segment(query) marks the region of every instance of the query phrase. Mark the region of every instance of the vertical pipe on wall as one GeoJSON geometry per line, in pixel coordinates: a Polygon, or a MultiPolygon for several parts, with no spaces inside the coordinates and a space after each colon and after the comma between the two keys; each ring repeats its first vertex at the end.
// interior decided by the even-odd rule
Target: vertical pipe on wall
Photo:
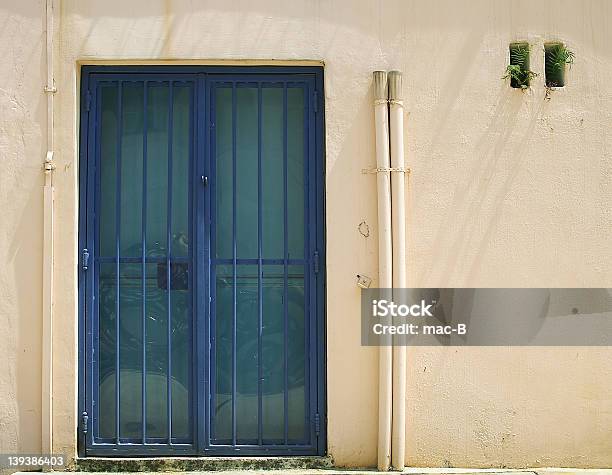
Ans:
{"type": "MultiPolygon", "coordinates": [[[[378,204],[379,274],[379,287],[383,289],[392,288],[392,248],[390,178],[387,170],[390,164],[389,147],[387,76],[386,71],[375,71],[373,75],[374,83],[374,99],[376,138],[376,150],[377,168],[384,171],[378,171],[377,176],[378,204]]],[[[377,464],[379,470],[388,470],[390,465],[391,451],[392,381],[392,347],[383,343],[379,348],[379,416],[378,439],[378,460],[377,464]]]]}
{"type": "Polygon", "coordinates": [[[43,198],[43,284],[42,297],[43,301],[42,324],[42,358],[41,447],[42,453],[51,453],[53,449],[53,433],[52,429],[53,411],[52,381],[53,377],[53,348],[52,344],[53,332],[53,263],[54,193],[53,189],[54,151],[53,133],[54,127],[54,97],[55,89],[53,69],[53,0],[46,0],[46,50],[47,78],[44,90],[47,96],[47,151],[44,163],[44,172],[45,176],[43,198]]]}
{"type": "MultiPolygon", "coordinates": [[[[389,86],[390,148],[391,166],[394,170],[391,177],[392,200],[392,219],[393,289],[405,288],[407,284],[406,279],[405,193],[403,121],[402,84],[402,74],[398,71],[390,71],[388,75],[389,86]]],[[[401,344],[393,345],[393,403],[392,412],[393,416],[392,427],[392,467],[397,470],[403,470],[405,462],[406,406],[406,347],[401,344]]]]}
{"type": "MultiPolygon", "coordinates": [[[[53,348],[52,344],[53,332],[53,326],[52,322],[53,312],[53,223],[54,219],[53,212],[53,205],[54,195],[51,175],[53,171],[45,169],[44,201],[43,244],[43,311],[42,360],[42,399],[41,412],[42,420],[41,433],[42,437],[41,444],[41,453],[52,453],[52,391],[53,387],[52,382],[53,372],[52,368],[53,348]]],[[[45,162],[45,167],[51,162],[45,162]]]]}

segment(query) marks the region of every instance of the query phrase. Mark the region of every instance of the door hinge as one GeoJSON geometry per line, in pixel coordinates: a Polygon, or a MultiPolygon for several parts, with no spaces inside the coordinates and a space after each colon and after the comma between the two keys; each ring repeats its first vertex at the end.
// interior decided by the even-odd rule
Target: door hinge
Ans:
{"type": "Polygon", "coordinates": [[[85,109],[88,113],[90,111],[91,103],[92,95],[91,97],[91,93],[88,89],[86,92],[85,101],[85,109]]]}
{"type": "Polygon", "coordinates": [[[317,414],[315,414],[314,421],[315,435],[318,437],[320,434],[320,416],[317,412],[317,414]]]}
{"type": "Polygon", "coordinates": [[[82,254],[82,268],[85,272],[86,271],[88,270],[89,262],[90,255],[88,249],[83,249],[82,254]]]}
{"type": "Polygon", "coordinates": [[[314,113],[318,113],[319,105],[318,95],[318,91],[314,90],[313,93],[312,97],[313,103],[313,109],[314,113]]]}
{"type": "Polygon", "coordinates": [[[87,434],[88,428],[88,418],[89,420],[88,413],[85,411],[84,411],[81,416],[81,430],[83,434],[87,434]]]}
{"type": "Polygon", "coordinates": [[[313,269],[315,274],[318,274],[320,269],[320,258],[319,251],[314,251],[313,256],[313,269]]]}

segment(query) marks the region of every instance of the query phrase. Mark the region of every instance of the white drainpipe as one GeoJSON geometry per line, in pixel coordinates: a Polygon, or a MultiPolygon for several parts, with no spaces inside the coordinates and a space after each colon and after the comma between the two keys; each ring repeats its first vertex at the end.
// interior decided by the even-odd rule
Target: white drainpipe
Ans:
{"type": "MultiPolygon", "coordinates": [[[[387,76],[386,71],[375,71],[373,75],[374,83],[374,98],[376,141],[378,207],[379,272],[379,288],[392,288],[392,245],[390,179],[388,170],[390,166],[389,146],[387,76]]],[[[379,348],[379,416],[378,439],[378,469],[387,471],[390,467],[391,451],[392,385],[392,346],[382,345],[379,348]]]]}
{"type": "MultiPolygon", "coordinates": [[[[393,263],[393,288],[398,289],[405,288],[407,284],[406,273],[406,238],[405,229],[406,225],[405,204],[404,147],[402,88],[402,74],[398,71],[390,71],[388,76],[389,82],[390,135],[391,167],[393,169],[391,177],[392,199],[393,263]]],[[[392,436],[392,467],[396,470],[403,470],[405,462],[406,426],[406,346],[396,344],[393,348],[393,413],[392,436]]]]}
{"type": "Polygon", "coordinates": [[[47,95],[47,151],[44,163],[44,171],[45,177],[43,197],[44,202],[43,245],[43,296],[42,367],[42,390],[41,413],[42,418],[41,445],[42,453],[53,453],[52,433],[53,405],[53,387],[52,383],[53,377],[52,363],[53,357],[53,348],[52,344],[53,334],[53,237],[54,228],[53,203],[54,198],[53,194],[54,146],[53,140],[54,120],[54,93],[56,92],[53,74],[53,0],[46,0],[46,47],[47,81],[44,90],[47,95]]]}

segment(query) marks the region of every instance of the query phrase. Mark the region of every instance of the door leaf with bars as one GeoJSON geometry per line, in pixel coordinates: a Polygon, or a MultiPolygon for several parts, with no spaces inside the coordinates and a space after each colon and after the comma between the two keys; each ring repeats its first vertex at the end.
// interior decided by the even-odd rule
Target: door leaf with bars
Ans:
{"type": "Polygon", "coordinates": [[[318,269],[323,246],[323,224],[321,122],[312,101],[321,85],[321,72],[317,67],[280,70],[273,68],[140,68],[84,67],[81,148],[80,244],[89,258],[81,270],[80,287],[81,314],[80,409],[83,415],[80,442],[81,455],[218,454],[316,454],[324,451],[320,414],[324,412],[323,357],[323,279],[318,269]]]}

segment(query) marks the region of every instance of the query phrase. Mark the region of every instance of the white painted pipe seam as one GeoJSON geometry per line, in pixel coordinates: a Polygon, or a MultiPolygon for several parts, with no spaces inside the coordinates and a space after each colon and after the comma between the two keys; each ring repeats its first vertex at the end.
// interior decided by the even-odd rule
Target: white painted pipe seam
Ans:
{"type": "MultiPolygon", "coordinates": [[[[381,344],[379,348],[379,384],[377,465],[379,470],[389,470],[391,459],[391,430],[392,408],[392,349],[390,345],[381,344]]],[[[377,172],[379,270],[379,288],[392,288],[392,240],[391,217],[391,196],[389,172],[377,172]]],[[[373,76],[376,143],[376,155],[377,169],[388,169],[390,165],[389,146],[387,73],[383,71],[374,71],[373,76]]]]}
{"type": "MultiPolygon", "coordinates": [[[[403,470],[405,465],[406,423],[406,346],[397,343],[393,348],[393,397],[392,412],[393,416],[392,425],[392,459],[391,464],[394,470],[403,470]]],[[[391,174],[392,204],[392,217],[393,289],[400,289],[405,288],[407,284],[406,273],[406,241],[405,184],[405,173],[397,171],[391,174]]],[[[398,71],[390,71],[388,75],[389,88],[390,140],[390,146],[391,168],[403,170],[405,162],[404,157],[404,136],[402,94],[402,74],[398,71]]]]}
{"type": "Polygon", "coordinates": [[[45,178],[43,194],[43,262],[42,297],[43,305],[42,320],[42,369],[41,382],[42,386],[41,399],[41,445],[42,453],[53,453],[53,296],[54,286],[53,275],[54,245],[53,241],[54,227],[54,191],[53,187],[54,153],[54,96],[55,90],[53,61],[53,40],[54,26],[53,21],[54,9],[53,0],[47,0],[45,9],[46,25],[46,53],[47,79],[44,91],[47,96],[47,150],[43,166],[45,178]]]}

